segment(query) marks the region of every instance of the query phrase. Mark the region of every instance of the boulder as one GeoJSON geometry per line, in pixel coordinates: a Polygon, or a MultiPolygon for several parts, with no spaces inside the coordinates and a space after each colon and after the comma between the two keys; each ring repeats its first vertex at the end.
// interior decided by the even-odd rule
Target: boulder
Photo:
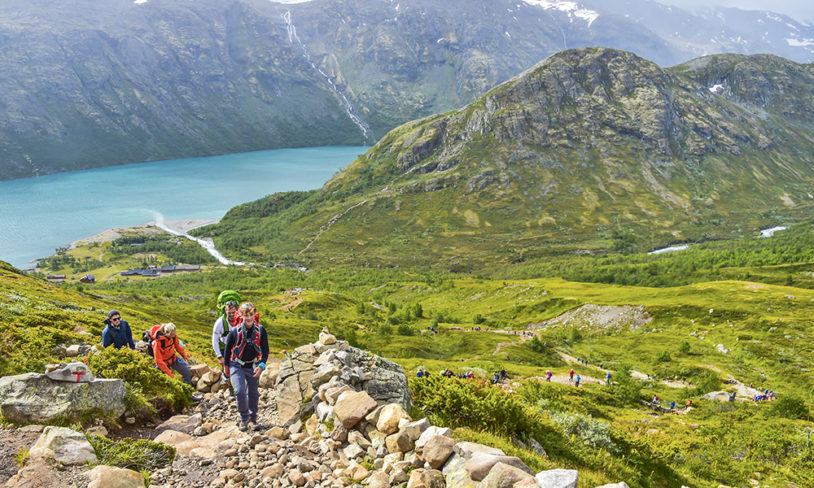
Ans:
{"type": "Polygon", "coordinates": [[[41,459],[52,460],[64,465],[78,465],[86,463],[96,463],[97,459],[93,448],[85,435],[68,428],[47,426],[29,452],[29,458],[34,459],[41,459]]]}
{"type": "Polygon", "coordinates": [[[455,444],[454,451],[465,459],[469,459],[476,453],[483,453],[504,456],[506,455],[502,450],[476,443],[464,441],[455,444]]]}
{"type": "Polygon", "coordinates": [[[109,466],[100,465],[87,472],[87,475],[91,480],[87,488],[144,488],[144,479],[140,473],[132,470],[109,466]]]}
{"type": "Polygon", "coordinates": [[[554,469],[552,470],[542,471],[536,475],[536,479],[540,488],[577,488],[578,478],[578,471],[565,469],[554,469]]]}
{"type": "Polygon", "coordinates": [[[337,341],[336,337],[331,334],[326,330],[323,330],[319,335],[319,342],[324,345],[334,345],[337,341]]]}
{"type": "Polygon", "coordinates": [[[312,407],[310,400],[317,394],[321,385],[337,378],[343,385],[324,390],[325,398],[332,405],[341,390],[330,391],[334,388],[351,388],[368,393],[373,399],[382,404],[397,403],[407,410],[411,407],[407,378],[402,367],[395,363],[357,348],[353,348],[345,341],[336,341],[330,344],[319,342],[298,347],[283,359],[277,376],[275,392],[278,408],[278,416],[283,426],[294,422],[304,414],[311,413],[307,409],[312,407]]]}
{"type": "Polygon", "coordinates": [[[466,459],[459,454],[453,453],[447,460],[442,469],[443,474],[448,488],[474,488],[478,483],[470,479],[465,468],[466,459]]]}
{"type": "Polygon", "coordinates": [[[188,367],[193,378],[200,378],[206,373],[210,371],[209,365],[204,364],[196,364],[188,367]]]}
{"type": "Polygon", "coordinates": [[[124,382],[118,379],[96,379],[90,382],[73,383],[62,381],[55,381],[43,374],[32,373],[0,378],[0,414],[11,421],[19,423],[47,423],[54,419],[67,420],[90,416],[107,417],[117,417],[123,414],[125,409],[124,400],[126,389],[124,382]]]}
{"type": "Polygon", "coordinates": [[[380,410],[376,424],[377,429],[387,434],[392,434],[398,430],[399,422],[403,419],[410,419],[409,415],[400,404],[387,404],[380,410]]]}
{"type": "Polygon", "coordinates": [[[94,381],[95,377],[88,367],[84,363],[78,362],[74,362],[68,364],[63,367],[55,369],[45,373],[47,377],[53,380],[74,383],[78,383],[83,382],[88,383],[94,381]]]}
{"type": "Polygon", "coordinates": [[[434,469],[428,470],[419,468],[413,471],[407,484],[407,488],[443,488],[446,486],[443,474],[439,471],[434,469]]]}
{"type": "Polygon", "coordinates": [[[386,473],[380,471],[376,471],[368,479],[368,488],[390,488],[389,477],[386,473]]]}
{"type": "Polygon", "coordinates": [[[397,432],[386,437],[385,444],[389,453],[400,452],[405,453],[414,449],[414,444],[404,432],[397,432]]]}
{"type": "Polygon", "coordinates": [[[475,452],[467,461],[465,467],[471,479],[475,481],[483,480],[490,472],[495,464],[502,463],[517,468],[527,473],[528,475],[533,476],[534,472],[523,463],[523,461],[516,457],[510,456],[492,454],[484,452],[475,452]]]}
{"type": "Polygon", "coordinates": [[[202,424],[202,417],[200,413],[192,415],[175,415],[162,423],[156,427],[156,431],[160,433],[166,430],[171,430],[180,432],[191,435],[197,427],[202,424]]]}
{"type": "Polygon", "coordinates": [[[334,406],[334,414],[343,426],[348,429],[352,428],[372,410],[377,406],[376,401],[365,391],[359,392],[346,392],[342,394],[334,406]]]}
{"type": "Polygon", "coordinates": [[[429,426],[422,432],[415,444],[416,449],[422,448],[429,440],[437,435],[441,435],[449,437],[452,437],[452,429],[445,427],[429,426]]]}
{"type": "Polygon", "coordinates": [[[264,388],[273,388],[277,380],[280,370],[280,361],[276,358],[269,357],[266,364],[266,368],[261,375],[259,381],[259,387],[264,388]]]}
{"type": "Polygon", "coordinates": [[[477,488],[513,488],[516,483],[526,480],[536,483],[534,476],[522,469],[498,461],[490,470],[488,474],[477,486],[477,488]]]}
{"type": "Polygon", "coordinates": [[[406,423],[401,429],[410,439],[411,441],[416,442],[421,436],[430,426],[428,418],[423,418],[423,419],[416,421],[406,423]]]}
{"type": "Polygon", "coordinates": [[[434,469],[441,468],[454,451],[455,440],[450,437],[440,435],[436,435],[424,444],[422,452],[422,458],[434,469]]]}

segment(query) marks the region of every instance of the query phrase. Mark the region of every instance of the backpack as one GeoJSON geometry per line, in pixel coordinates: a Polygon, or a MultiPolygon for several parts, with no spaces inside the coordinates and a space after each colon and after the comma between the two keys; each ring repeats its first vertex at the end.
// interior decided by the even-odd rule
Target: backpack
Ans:
{"type": "Polygon", "coordinates": [[[154,355],[152,347],[152,338],[150,333],[151,329],[147,329],[143,334],[142,337],[142,341],[146,343],[147,345],[147,354],[152,357],[154,356],[154,355]]]}
{"type": "Polygon", "coordinates": [[[262,331],[262,327],[260,324],[256,323],[253,328],[253,337],[249,340],[243,336],[244,327],[237,327],[236,332],[237,337],[231,352],[231,356],[230,361],[237,362],[243,364],[241,358],[246,347],[250,345],[255,350],[255,362],[259,361],[262,356],[262,349],[260,343],[260,339],[262,331]]]}

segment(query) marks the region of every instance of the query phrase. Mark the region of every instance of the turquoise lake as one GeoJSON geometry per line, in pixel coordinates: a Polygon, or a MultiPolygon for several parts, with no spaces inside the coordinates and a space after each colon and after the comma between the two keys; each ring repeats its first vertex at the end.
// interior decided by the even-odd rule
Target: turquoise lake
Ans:
{"type": "Polygon", "coordinates": [[[134,226],[162,217],[166,220],[221,218],[231,207],[280,191],[318,189],[334,174],[369,149],[362,146],[318,147],[274,150],[209,157],[134,164],[50,175],[42,177],[0,182],[0,259],[20,268],[30,267],[33,260],[53,254],[56,248],[114,227],[134,226]]]}

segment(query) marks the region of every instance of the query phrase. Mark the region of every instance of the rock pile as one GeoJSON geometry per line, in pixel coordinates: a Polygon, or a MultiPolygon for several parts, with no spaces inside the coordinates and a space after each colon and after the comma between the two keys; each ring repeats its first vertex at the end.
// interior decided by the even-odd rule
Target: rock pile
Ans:
{"type": "Polygon", "coordinates": [[[179,455],[173,466],[150,474],[155,486],[269,487],[273,488],[367,486],[374,488],[405,486],[409,488],[477,488],[522,487],[575,488],[578,472],[571,470],[533,471],[519,459],[492,447],[453,439],[451,429],[432,426],[426,418],[415,421],[409,416],[409,394],[396,394],[392,386],[383,390],[378,382],[387,375],[408,393],[406,375],[380,358],[351,347],[327,334],[322,334],[319,342],[298,348],[282,365],[277,386],[288,385],[284,392],[311,395],[306,402],[307,408],[297,410],[304,417],[278,416],[263,403],[288,399],[267,390],[261,394],[261,422],[267,430],[256,433],[242,433],[235,428],[236,409],[222,400],[228,399],[226,392],[206,396],[195,415],[174,418],[159,427],[163,431],[155,440],[175,446],[179,455]],[[390,401],[378,401],[369,390],[390,401]]]}

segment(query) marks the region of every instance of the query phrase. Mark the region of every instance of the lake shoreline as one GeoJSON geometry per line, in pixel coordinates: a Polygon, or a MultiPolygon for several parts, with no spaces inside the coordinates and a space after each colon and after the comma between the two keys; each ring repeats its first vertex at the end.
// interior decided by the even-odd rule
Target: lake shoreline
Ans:
{"type": "MultiPolygon", "coordinates": [[[[74,249],[80,246],[95,243],[108,242],[121,237],[123,231],[144,231],[151,228],[155,229],[157,233],[166,233],[166,231],[159,228],[156,221],[152,220],[135,226],[110,228],[96,234],[78,239],[69,244],[69,249],[74,249]]],[[[178,233],[185,234],[194,229],[220,222],[220,218],[212,218],[210,219],[191,219],[163,221],[164,225],[178,233]]]]}

